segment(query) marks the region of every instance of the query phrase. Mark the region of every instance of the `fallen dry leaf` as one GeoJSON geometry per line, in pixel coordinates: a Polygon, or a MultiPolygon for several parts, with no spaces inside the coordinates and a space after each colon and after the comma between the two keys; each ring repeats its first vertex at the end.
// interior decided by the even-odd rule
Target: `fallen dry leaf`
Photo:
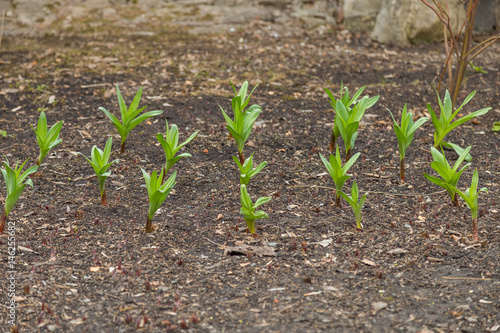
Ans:
{"type": "Polygon", "coordinates": [[[362,259],[361,262],[365,264],[370,266],[374,266],[377,267],[378,265],[374,262],[368,259],[362,259]]]}
{"type": "Polygon", "coordinates": [[[250,253],[259,257],[266,256],[276,256],[276,254],[274,248],[267,246],[258,246],[242,245],[238,245],[240,246],[228,247],[225,249],[224,254],[225,256],[230,255],[245,255],[248,253],[250,253]]]}

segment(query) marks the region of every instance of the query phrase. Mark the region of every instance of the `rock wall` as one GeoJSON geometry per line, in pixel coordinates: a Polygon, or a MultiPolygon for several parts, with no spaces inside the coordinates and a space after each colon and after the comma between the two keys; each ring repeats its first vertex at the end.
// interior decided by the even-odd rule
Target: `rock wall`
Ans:
{"type": "MultiPolygon", "coordinates": [[[[415,44],[432,41],[442,38],[443,27],[433,11],[423,4],[421,0],[344,0],[344,11],[346,27],[351,31],[358,32],[370,33],[373,40],[384,43],[405,44],[415,44]]],[[[481,33],[493,33],[500,24],[500,0],[480,0],[475,22],[475,31],[481,33]]],[[[465,17],[465,11],[463,1],[459,0],[440,0],[447,3],[450,9],[451,17],[455,31],[459,30],[459,26],[465,17]]]]}

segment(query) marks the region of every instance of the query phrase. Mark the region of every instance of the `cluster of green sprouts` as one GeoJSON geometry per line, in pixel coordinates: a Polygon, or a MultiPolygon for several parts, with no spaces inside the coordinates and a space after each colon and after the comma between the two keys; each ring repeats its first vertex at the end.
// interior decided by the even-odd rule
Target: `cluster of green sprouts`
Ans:
{"type": "MultiPolygon", "coordinates": [[[[471,160],[470,152],[471,146],[464,149],[453,143],[444,141],[445,136],[451,131],[467,121],[486,113],[492,108],[484,108],[464,116],[453,122],[458,113],[475,95],[475,90],[467,96],[459,108],[453,111],[453,105],[448,90],[443,101],[438,95],[437,101],[440,109],[439,118],[428,103],[427,107],[435,130],[434,137],[434,145],[431,149],[433,160],[431,167],[439,174],[440,178],[424,173],[425,178],[447,190],[454,205],[459,207],[458,196],[462,197],[471,211],[473,218],[473,239],[478,240],[477,223],[477,193],[487,190],[484,188],[477,191],[478,174],[475,170],[471,187],[464,193],[457,189],[457,184],[462,174],[470,165],[469,163],[460,168],[462,162],[471,160]],[[443,153],[436,149],[440,147],[452,148],[460,155],[452,168],[443,153]]],[[[335,112],[335,118],[330,141],[330,151],[335,150],[335,155],[330,155],[329,160],[319,153],[320,158],[330,174],[335,185],[336,199],[336,206],[340,207],[340,197],[344,198],[354,211],[357,228],[362,228],[361,219],[361,211],[367,195],[360,197],[357,183],[353,182],[350,196],[342,191],[344,184],[353,176],[347,173],[359,156],[359,152],[351,158],[351,151],[358,133],[359,122],[367,109],[376,103],[379,96],[370,98],[366,96],[359,99],[365,87],[360,88],[351,98],[348,88],[341,85],[340,99],[336,99],[332,92],[325,88],[331,106],[335,112]],[[346,162],[343,166],[336,140],[340,135],[343,139],[346,153],[346,162]]],[[[394,130],[398,142],[400,157],[400,180],[405,182],[405,158],[407,149],[413,141],[415,131],[426,123],[430,118],[423,117],[414,121],[414,113],[408,112],[406,103],[402,109],[400,123],[397,122],[392,112],[388,110],[392,117],[394,130]]]]}
{"type": "MultiPolygon", "coordinates": [[[[457,187],[461,175],[471,164],[471,145],[464,149],[453,143],[444,141],[446,135],[463,123],[476,117],[486,114],[491,108],[484,108],[461,117],[454,121],[460,111],[475,95],[475,91],[469,94],[455,111],[450,95],[447,90],[442,101],[438,94],[437,100],[440,111],[438,116],[431,106],[426,104],[435,130],[434,137],[434,146],[430,149],[433,160],[431,167],[441,178],[424,173],[428,180],[446,190],[455,206],[459,206],[458,197],[462,198],[471,211],[473,226],[473,239],[478,240],[477,220],[478,214],[478,194],[487,188],[478,189],[479,177],[477,167],[473,174],[471,186],[463,192],[457,187]],[[450,148],[456,151],[459,156],[452,168],[447,160],[443,148],[450,148]],[[463,161],[469,162],[462,166],[463,161]]],[[[380,96],[359,98],[366,87],[359,88],[351,98],[348,88],[341,85],[340,98],[336,99],[332,92],[325,88],[330,104],[336,113],[330,141],[330,151],[336,151],[327,158],[319,154],[335,185],[336,206],[341,208],[340,197],[344,199],[351,207],[354,213],[357,228],[362,229],[361,212],[368,194],[360,195],[358,185],[354,180],[351,188],[350,195],[343,192],[343,187],[353,175],[347,173],[360,156],[359,152],[350,157],[358,134],[359,124],[366,110],[375,105],[380,96]],[[340,135],[343,139],[345,151],[344,165],[336,141],[340,135]]],[[[248,107],[250,99],[257,85],[248,94],[248,82],[244,81],[239,90],[231,83],[235,95],[231,101],[234,120],[220,106],[230,137],[235,140],[238,153],[233,159],[239,171],[241,212],[250,232],[255,236],[256,232],[256,220],[270,217],[262,210],[256,209],[272,199],[268,197],[261,197],[253,202],[248,191],[249,182],[267,166],[267,161],[254,165],[254,153],[245,159],[243,151],[255,122],[262,111],[261,107],[255,104],[248,107]]],[[[195,138],[199,132],[194,132],[184,142],[179,143],[179,128],[174,124],[170,127],[166,120],[166,133],[155,136],[165,152],[165,162],[160,172],[152,171],[151,175],[141,168],[146,185],[149,201],[149,207],[145,230],[149,233],[155,230],[152,219],[176,184],[177,170],[167,178],[169,171],[182,157],[192,157],[188,152],[178,154],[180,150],[195,138]]],[[[2,233],[8,216],[26,185],[33,186],[33,181],[27,177],[35,173],[51,149],[63,142],[59,137],[63,124],[61,120],[48,129],[45,112],[41,112],[35,132],[40,151],[36,164],[23,172],[26,161],[11,167],[6,157],[1,170],[7,188],[7,195],[0,222],[0,233],[2,233]]],[[[121,145],[120,154],[124,152],[125,145],[129,132],[146,119],[162,114],[161,109],[141,114],[147,106],[139,108],[142,91],[141,87],[128,108],[116,85],[121,121],[104,108],[99,107],[113,123],[121,137],[121,145]]],[[[390,110],[400,154],[400,180],[405,182],[405,160],[406,152],[414,138],[415,131],[426,123],[429,119],[425,117],[414,120],[414,114],[408,111],[405,103],[401,113],[401,119],[399,124],[390,110]]],[[[94,145],[91,150],[90,158],[82,154],[92,167],[97,177],[102,204],[106,205],[105,179],[111,175],[110,167],[119,160],[110,161],[112,145],[112,137],[107,140],[103,151],[94,145]]]]}
{"type": "Polygon", "coordinates": [[[261,210],[256,211],[256,208],[269,201],[271,197],[262,197],[256,200],[255,205],[252,201],[248,193],[247,186],[252,178],[262,170],[267,165],[267,161],[262,162],[256,167],[254,167],[253,157],[254,153],[246,160],[243,153],[245,143],[249,137],[254,123],[262,111],[261,106],[254,104],[245,110],[249,103],[250,97],[258,85],[257,84],[248,95],[248,82],[245,80],[238,92],[235,86],[231,83],[235,95],[232,99],[232,108],[234,116],[234,121],[229,117],[222,107],[220,107],[226,122],[226,126],[230,134],[236,141],[238,152],[238,157],[232,156],[240,172],[240,199],[241,205],[240,214],[244,215],[244,219],[251,234],[256,235],[255,224],[255,220],[263,218],[268,218],[268,215],[261,210]]]}

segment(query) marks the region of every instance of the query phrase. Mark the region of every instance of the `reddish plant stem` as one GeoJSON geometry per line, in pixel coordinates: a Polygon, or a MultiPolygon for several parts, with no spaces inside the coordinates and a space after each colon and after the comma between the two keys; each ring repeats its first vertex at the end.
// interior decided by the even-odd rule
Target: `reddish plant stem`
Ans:
{"type": "Polygon", "coordinates": [[[102,205],[106,206],[107,203],[106,198],[106,191],[104,190],[102,195],[101,196],[102,205]]]}
{"type": "Polygon", "coordinates": [[[458,200],[458,196],[457,193],[455,193],[453,201],[454,206],[457,207],[459,206],[458,200]]]}
{"type": "Polygon", "coordinates": [[[402,160],[401,158],[400,165],[400,177],[402,182],[405,182],[405,158],[403,158],[402,160]]]}
{"type": "Polygon", "coordinates": [[[477,218],[473,218],[472,220],[473,234],[473,239],[474,241],[478,241],[479,240],[478,231],[478,220],[477,218]]]}
{"type": "Polygon", "coordinates": [[[239,160],[242,165],[244,164],[245,160],[243,153],[244,152],[239,152],[239,160]]]}
{"type": "Polygon", "coordinates": [[[341,202],[340,198],[342,197],[338,196],[336,198],[336,205],[339,209],[341,206],[341,202]]]}
{"type": "Polygon", "coordinates": [[[7,213],[6,215],[5,209],[2,213],[2,214],[0,218],[0,234],[3,234],[3,232],[7,218],[7,213]]]}
{"type": "Polygon", "coordinates": [[[146,227],[145,229],[146,233],[150,233],[153,232],[152,223],[152,218],[151,220],[148,216],[146,223],[146,227]]]}
{"type": "Polygon", "coordinates": [[[350,160],[351,156],[351,149],[348,149],[346,152],[346,163],[350,160]]]}
{"type": "Polygon", "coordinates": [[[120,150],[120,154],[123,154],[125,150],[126,141],[123,141],[121,144],[120,150]]]}
{"type": "Polygon", "coordinates": [[[162,176],[161,184],[163,185],[164,181],[165,181],[166,175],[165,166],[162,166],[163,175],[162,176]]]}
{"type": "Polygon", "coordinates": [[[330,151],[334,151],[335,150],[335,146],[336,140],[334,132],[332,131],[330,142],[329,149],[330,151]]]}

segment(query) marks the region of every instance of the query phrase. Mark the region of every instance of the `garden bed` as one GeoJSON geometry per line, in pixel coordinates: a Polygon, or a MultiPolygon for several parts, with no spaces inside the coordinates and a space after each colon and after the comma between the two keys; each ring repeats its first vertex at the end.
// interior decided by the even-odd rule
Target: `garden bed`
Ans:
{"type": "MultiPolygon", "coordinates": [[[[447,138],[463,147],[472,145],[473,162],[458,184],[462,190],[469,186],[474,168],[479,168],[479,184],[489,189],[480,195],[479,237],[488,243],[470,244],[467,237],[471,234],[470,213],[461,199],[459,208],[452,205],[446,192],[425,179],[423,172],[434,174],[430,166],[434,130],[430,121],[417,131],[407,154],[406,183],[399,182],[399,152],[388,108],[399,117],[404,102],[419,117],[427,114],[426,103],[437,104],[431,83],[436,84],[444,58],[441,44],[402,48],[379,45],[345,31],[313,30],[303,27],[278,35],[267,29],[267,23],[255,19],[243,29],[210,35],[189,35],[179,26],[145,26],[155,33],[138,35],[119,28],[75,33],[70,31],[36,38],[24,37],[4,38],[2,46],[0,93],[2,98],[0,127],[8,136],[0,139],[0,151],[11,160],[30,158],[30,165],[39,153],[32,128],[43,109],[50,125],[63,119],[62,140],[33,177],[34,189],[27,187],[8,219],[15,223],[16,316],[22,332],[44,331],[81,332],[189,330],[195,332],[304,332],[327,331],[475,332],[499,330],[500,246],[499,199],[500,157],[498,133],[491,131],[492,123],[500,119],[500,48],[495,45],[475,60],[487,73],[469,72],[460,101],[473,89],[479,92],[462,112],[466,114],[491,105],[491,112],[454,130],[447,138]],[[317,153],[327,154],[334,116],[323,88],[339,93],[341,81],[353,91],[366,84],[365,94],[382,96],[363,118],[353,152],[362,154],[350,171],[360,190],[368,196],[362,213],[364,230],[356,230],[351,207],[335,208],[334,185],[317,153]],[[245,153],[270,164],[249,184],[251,196],[272,196],[272,200],[262,207],[270,219],[257,221],[257,237],[251,237],[239,212],[239,174],[231,156],[237,154],[236,145],[229,137],[219,106],[229,111],[232,92],[229,81],[239,84],[246,80],[259,85],[250,100],[264,108],[245,148],[245,153]],[[140,168],[160,171],[165,155],[155,136],[165,132],[165,119],[179,127],[182,141],[196,130],[200,135],[180,151],[193,154],[176,163],[177,183],[154,220],[159,229],[150,235],[144,232],[148,203],[140,168]],[[144,89],[142,105],[149,104],[148,110],[164,109],[163,115],[145,121],[131,132],[125,153],[119,156],[119,135],[99,107],[119,114],[114,84],[118,84],[128,104],[140,86],[144,89]],[[108,136],[114,136],[112,159],[118,159],[107,182],[107,206],[101,206],[94,170],[76,151],[88,156],[93,145],[103,148],[108,136]],[[230,248],[251,245],[260,249],[238,255],[230,248]]],[[[7,283],[8,239],[0,237],[1,281],[7,283]]],[[[1,292],[0,325],[8,329],[8,294],[1,292]]],[[[452,152],[446,152],[450,162],[456,158],[452,152]]]]}

